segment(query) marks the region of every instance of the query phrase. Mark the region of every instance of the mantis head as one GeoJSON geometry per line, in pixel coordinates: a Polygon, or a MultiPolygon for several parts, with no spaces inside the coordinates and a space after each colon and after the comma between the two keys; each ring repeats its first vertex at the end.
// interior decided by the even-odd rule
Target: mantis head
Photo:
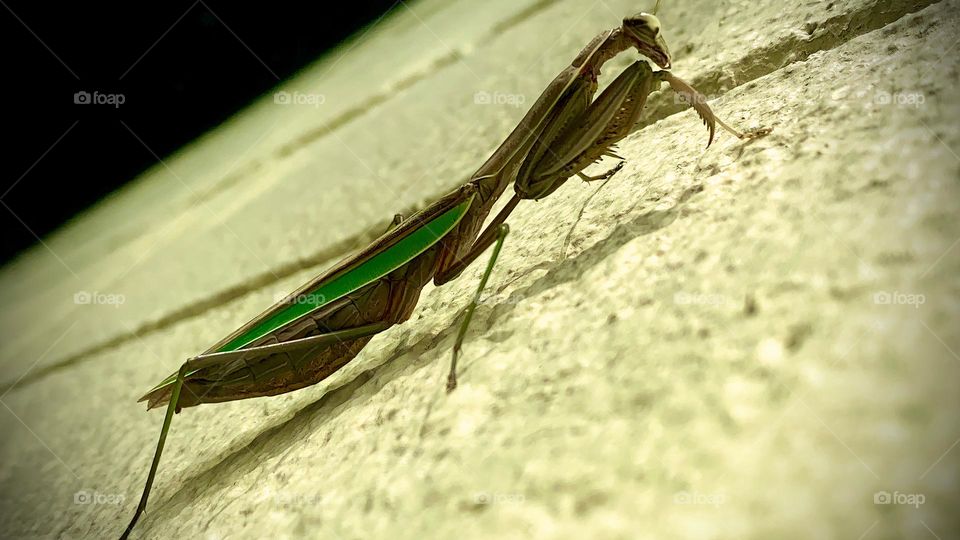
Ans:
{"type": "Polygon", "coordinates": [[[671,65],[671,58],[665,41],[660,32],[661,25],[657,17],[647,13],[638,13],[623,20],[622,27],[625,33],[633,42],[639,53],[647,57],[657,64],[661,69],[669,69],[671,65]]]}

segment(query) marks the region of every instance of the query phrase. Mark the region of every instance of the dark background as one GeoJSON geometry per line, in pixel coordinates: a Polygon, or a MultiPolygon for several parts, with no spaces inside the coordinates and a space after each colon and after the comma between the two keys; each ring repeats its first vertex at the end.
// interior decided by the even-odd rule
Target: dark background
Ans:
{"type": "Polygon", "coordinates": [[[0,264],[7,262],[76,214],[157,162],[145,145],[161,158],[210,129],[350,35],[374,23],[391,9],[403,9],[397,0],[370,0],[347,3],[314,1],[253,3],[207,0],[191,2],[81,2],[61,3],[0,0],[0,42],[3,52],[4,151],[0,153],[0,223],[3,229],[0,264]],[[74,104],[74,93],[123,94],[126,102],[119,106],[74,104]]]}

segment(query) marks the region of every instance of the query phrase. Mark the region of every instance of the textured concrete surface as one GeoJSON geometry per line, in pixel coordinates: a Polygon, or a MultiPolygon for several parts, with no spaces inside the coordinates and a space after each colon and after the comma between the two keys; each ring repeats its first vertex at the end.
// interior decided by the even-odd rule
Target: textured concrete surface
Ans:
{"type": "MultiPolygon", "coordinates": [[[[408,537],[951,538],[960,534],[958,517],[960,366],[960,225],[958,2],[858,1],[785,5],[778,2],[667,2],[660,13],[677,72],[700,87],[720,116],[741,127],[774,126],[771,136],[744,144],[723,133],[707,151],[705,129],[668,94],[652,99],[644,127],[621,143],[625,169],[602,187],[571,181],[548,199],[517,208],[512,233],[468,337],[460,389],[448,398],[441,389],[458,318],[482,271],[478,264],[444,288],[427,287],[412,321],[376,338],[348,368],[317,386],[284,396],[197,408],[177,416],[139,538],[408,537]]],[[[477,94],[528,104],[591,36],[638,9],[634,2],[413,2],[277,90],[324,103],[282,106],[269,95],[233,120],[169,159],[1,271],[0,403],[0,530],[4,537],[110,537],[121,532],[139,495],[162,417],[133,403],[157,379],[380,231],[391,214],[420,207],[471,173],[524,113],[525,106],[477,103],[477,94]],[[61,307],[53,317],[41,305],[61,307]]]]}

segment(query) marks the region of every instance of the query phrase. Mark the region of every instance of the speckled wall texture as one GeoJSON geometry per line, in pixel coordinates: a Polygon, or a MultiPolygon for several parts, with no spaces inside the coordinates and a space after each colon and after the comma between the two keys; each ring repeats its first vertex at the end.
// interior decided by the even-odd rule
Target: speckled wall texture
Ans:
{"type": "MultiPolygon", "coordinates": [[[[642,127],[618,145],[626,166],[605,184],[570,181],[544,201],[521,204],[510,219],[512,231],[466,339],[460,389],[444,394],[445,372],[458,322],[482,272],[481,262],[441,289],[428,285],[411,320],[379,336],[346,369],[317,385],[288,395],[194,408],[176,416],[147,513],[134,533],[135,538],[849,538],[956,538],[960,533],[960,391],[960,44],[960,2],[873,0],[818,2],[667,0],[659,13],[677,73],[705,92],[717,114],[737,127],[773,126],[771,135],[744,143],[723,132],[708,150],[704,126],[668,92],[652,97],[642,127]]],[[[371,240],[395,213],[414,211],[467,178],[512,128],[550,79],[596,34],[643,7],[628,0],[410,2],[227,123],[157,166],[0,271],[0,537],[105,538],[121,533],[138,498],[163,416],[135,401],[158,380],[306,280],[371,240]]],[[[604,84],[636,57],[613,60],[604,84]]]]}

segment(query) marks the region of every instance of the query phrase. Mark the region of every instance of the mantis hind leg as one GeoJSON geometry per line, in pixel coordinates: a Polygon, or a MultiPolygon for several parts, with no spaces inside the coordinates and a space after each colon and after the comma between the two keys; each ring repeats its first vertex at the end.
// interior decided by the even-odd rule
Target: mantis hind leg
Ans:
{"type": "Polygon", "coordinates": [[[167,435],[169,431],[173,416],[180,408],[180,399],[185,379],[197,370],[213,366],[222,365],[232,360],[246,356],[266,355],[284,352],[327,346],[333,343],[374,335],[390,327],[394,323],[382,321],[343,330],[280,343],[220,353],[213,353],[192,358],[184,363],[179,369],[174,380],[160,435],[145,486],[133,518],[120,538],[126,540],[145,509],[158,467],[167,435]]]}
{"type": "Polygon", "coordinates": [[[173,416],[177,409],[178,403],[186,372],[189,368],[189,362],[185,362],[179,369],[168,406],[151,466],[141,498],[132,519],[119,539],[126,540],[145,509],[148,498],[158,467],[160,459],[173,416]]]}
{"type": "Polygon", "coordinates": [[[509,231],[509,226],[504,223],[499,226],[495,244],[489,261],[486,267],[476,292],[468,305],[462,322],[458,330],[452,353],[451,364],[446,389],[449,394],[457,387],[457,378],[456,373],[457,365],[465,335],[481,296],[486,286],[493,268],[496,263],[504,241],[509,231]]]}

